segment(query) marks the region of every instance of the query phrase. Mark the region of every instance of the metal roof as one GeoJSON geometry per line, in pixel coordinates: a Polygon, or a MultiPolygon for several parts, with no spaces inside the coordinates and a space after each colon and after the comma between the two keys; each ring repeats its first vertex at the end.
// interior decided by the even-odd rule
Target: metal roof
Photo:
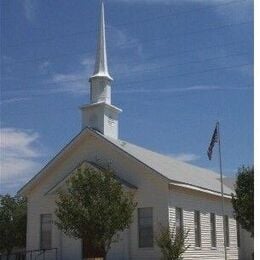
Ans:
{"type": "MultiPolygon", "coordinates": [[[[171,181],[190,185],[204,189],[217,192],[219,193],[221,190],[221,184],[219,180],[219,174],[213,171],[180,161],[168,156],[160,154],[136,145],[130,143],[125,141],[111,138],[103,135],[97,132],[101,136],[106,139],[111,143],[118,147],[125,152],[132,156],[145,165],[154,170],[158,173],[162,175],[171,181]]],[[[227,186],[224,185],[224,193],[229,195],[234,191],[227,186]]]]}
{"type": "MultiPolygon", "coordinates": [[[[151,169],[156,173],[165,178],[169,181],[169,184],[185,184],[187,188],[192,188],[192,187],[207,191],[211,191],[219,193],[221,189],[219,177],[219,174],[207,169],[195,166],[175,159],[171,157],[160,154],[144,148],[119,139],[114,139],[103,135],[97,131],[90,128],[85,128],[75,137],[37,174],[18,191],[18,194],[22,195],[40,179],[52,165],[62,158],[63,154],[67,153],[77,143],[88,133],[92,133],[113,145],[146,166],[151,169]]],[[[229,195],[234,191],[230,188],[224,185],[224,193],[229,195]]]]}

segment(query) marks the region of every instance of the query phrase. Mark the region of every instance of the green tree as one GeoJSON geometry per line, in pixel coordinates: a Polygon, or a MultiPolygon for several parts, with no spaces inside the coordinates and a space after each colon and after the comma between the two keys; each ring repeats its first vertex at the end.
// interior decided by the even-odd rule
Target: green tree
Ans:
{"type": "Polygon", "coordinates": [[[59,192],[58,198],[56,202],[57,204],[56,214],[57,218],[56,225],[67,235],[83,241],[84,257],[90,258],[93,257],[101,257],[105,258],[112,242],[117,242],[119,238],[117,234],[127,228],[128,228],[132,221],[132,217],[136,204],[133,199],[133,194],[125,191],[112,171],[108,169],[98,170],[90,167],[84,170],[78,170],[78,172],[72,175],[67,184],[67,189],[59,192]]]}
{"type": "Polygon", "coordinates": [[[187,246],[187,240],[189,231],[180,230],[176,233],[176,228],[171,229],[168,227],[161,226],[159,234],[157,235],[155,239],[157,244],[161,251],[162,255],[163,255],[162,260],[178,260],[183,259],[182,257],[183,253],[190,247],[189,243],[187,246]]]}
{"type": "Polygon", "coordinates": [[[24,247],[26,244],[26,216],[27,210],[26,203],[25,199],[18,197],[12,197],[8,195],[0,195],[0,252],[10,255],[14,247],[24,247]]]}
{"type": "Polygon", "coordinates": [[[246,230],[251,233],[251,236],[255,235],[254,234],[254,168],[252,167],[246,167],[242,166],[244,167],[239,168],[235,187],[235,194],[232,194],[232,202],[234,210],[234,214],[236,219],[242,227],[246,230]]]}

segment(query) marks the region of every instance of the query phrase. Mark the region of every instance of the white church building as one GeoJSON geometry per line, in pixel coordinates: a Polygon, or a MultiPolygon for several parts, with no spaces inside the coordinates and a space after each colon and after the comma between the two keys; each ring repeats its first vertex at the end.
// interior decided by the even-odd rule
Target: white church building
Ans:
{"type": "MultiPolygon", "coordinates": [[[[57,197],[57,190],[63,186],[70,175],[79,167],[93,166],[98,160],[109,163],[126,189],[133,191],[137,205],[130,228],[124,231],[119,242],[113,244],[108,256],[109,260],[140,260],[144,259],[151,260],[161,259],[161,253],[154,240],[159,225],[180,226],[189,231],[188,240],[189,248],[183,255],[184,259],[191,259],[220,260],[225,259],[224,246],[224,236],[226,241],[227,260],[245,259],[239,257],[239,251],[237,233],[237,224],[234,218],[231,200],[232,189],[224,185],[224,204],[225,212],[223,217],[221,206],[221,185],[218,174],[212,171],[189,164],[146,149],[123,140],[119,139],[119,115],[123,110],[111,104],[111,91],[113,80],[109,73],[107,61],[104,12],[104,8],[102,4],[95,69],[89,80],[90,84],[90,103],[81,107],[82,119],[82,129],[51,161],[17,193],[26,197],[28,202],[27,241],[26,250],[57,248],[57,260],[82,260],[82,241],[69,238],[61,232],[53,222],[55,221],[55,201],[57,197]],[[223,233],[223,223],[226,227],[223,233]]],[[[44,259],[55,259],[53,255],[46,254],[44,259]]]]}

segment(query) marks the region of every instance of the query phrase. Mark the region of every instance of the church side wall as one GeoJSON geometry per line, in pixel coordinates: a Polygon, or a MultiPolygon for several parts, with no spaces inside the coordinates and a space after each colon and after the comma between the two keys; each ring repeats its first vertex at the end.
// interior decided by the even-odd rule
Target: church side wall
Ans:
{"type": "MultiPolygon", "coordinates": [[[[183,219],[184,229],[189,231],[187,243],[191,246],[183,255],[185,260],[203,259],[208,260],[212,259],[217,260],[215,259],[224,260],[223,233],[223,226],[221,210],[221,198],[214,196],[201,193],[178,187],[171,187],[169,193],[169,219],[170,227],[174,229],[175,223],[175,208],[179,207],[183,209],[183,219]],[[201,248],[195,248],[194,223],[194,210],[200,211],[201,221],[201,248]],[[210,213],[216,213],[216,224],[217,246],[216,248],[211,248],[210,225],[210,213]]],[[[229,226],[230,246],[227,250],[228,260],[238,260],[238,254],[236,228],[236,222],[233,216],[231,202],[225,199],[225,214],[229,216],[229,226]]]]}

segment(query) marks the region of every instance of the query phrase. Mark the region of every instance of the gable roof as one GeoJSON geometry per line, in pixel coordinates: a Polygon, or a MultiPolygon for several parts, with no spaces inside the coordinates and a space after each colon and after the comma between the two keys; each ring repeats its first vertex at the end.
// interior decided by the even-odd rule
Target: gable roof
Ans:
{"type": "Polygon", "coordinates": [[[49,168],[62,158],[62,156],[72,149],[76,144],[80,142],[81,138],[86,134],[89,129],[87,128],[85,128],[79,133],[56,154],[40,171],[34,176],[19,190],[18,190],[17,194],[20,195],[24,196],[29,189],[36,183],[40,180],[40,179],[46,172],[49,168]]]}
{"type": "MultiPolygon", "coordinates": [[[[98,132],[95,132],[103,138],[107,140],[114,145],[135,158],[139,161],[163,176],[167,178],[170,182],[180,184],[187,184],[199,188],[220,193],[221,189],[219,178],[219,174],[218,174],[213,171],[186,163],[173,158],[144,148],[130,143],[122,140],[110,138],[103,135],[98,132]]],[[[228,187],[224,185],[224,193],[229,195],[234,191],[228,187]]]]}
{"type": "MultiPolygon", "coordinates": [[[[209,170],[189,164],[155,152],[119,139],[115,139],[103,135],[97,131],[89,128],[85,128],[74,138],[36,175],[17,192],[22,195],[40,179],[51,166],[61,159],[64,153],[66,153],[82,139],[87,133],[91,133],[109,143],[125,153],[163,177],[171,184],[177,184],[178,186],[185,185],[182,187],[194,188],[203,191],[209,191],[220,195],[220,187],[219,174],[209,170]]],[[[229,196],[233,191],[228,187],[224,185],[224,193],[229,196]]]]}

